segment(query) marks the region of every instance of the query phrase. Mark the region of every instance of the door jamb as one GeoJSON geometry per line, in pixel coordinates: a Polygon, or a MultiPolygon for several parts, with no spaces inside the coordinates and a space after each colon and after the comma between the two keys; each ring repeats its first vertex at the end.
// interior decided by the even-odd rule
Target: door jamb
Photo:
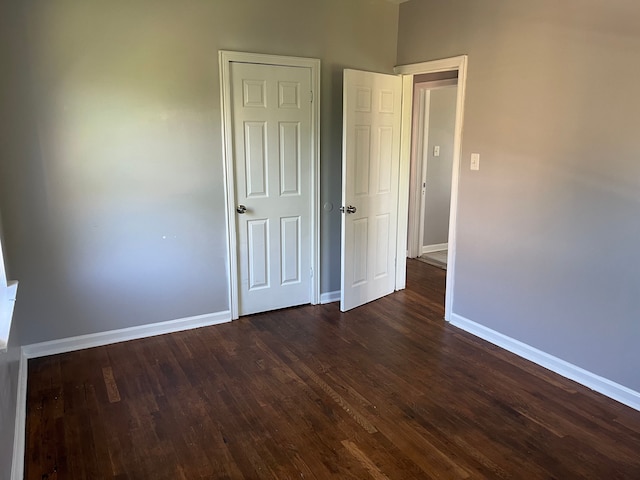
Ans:
{"type": "Polygon", "coordinates": [[[218,54],[219,59],[222,142],[222,154],[225,176],[225,207],[228,238],[227,244],[229,291],[229,303],[232,320],[239,319],[237,236],[235,216],[235,178],[233,156],[233,143],[231,121],[230,63],[234,62],[309,68],[311,72],[312,104],[311,135],[311,206],[310,210],[311,238],[310,250],[312,270],[311,288],[309,294],[310,304],[318,304],[320,297],[320,261],[319,257],[320,225],[319,205],[320,201],[320,60],[318,59],[237,52],[220,50],[218,54]]]}
{"type": "Polygon", "coordinates": [[[412,149],[410,163],[409,206],[408,211],[411,217],[408,223],[408,235],[407,256],[412,259],[422,254],[421,248],[424,235],[424,208],[425,204],[424,185],[426,178],[426,169],[428,150],[429,115],[431,90],[427,88],[420,88],[416,89],[414,84],[414,97],[412,105],[412,132],[416,132],[412,137],[412,149]],[[410,182],[413,176],[414,181],[410,182]]]}
{"type": "Polygon", "coordinates": [[[462,55],[444,59],[394,67],[394,73],[402,75],[403,84],[401,142],[399,188],[397,244],[396,261],[396,290],[404,289],[406,285],[406,253],[408,226],[409,182],[411,151],[411,136],[413,93],[413,75],[458,70],[458,83],[454,139],[451,199],[448,244],[448,251],[445,300],[445,321],[451,321],[455,275],[457,224],[459,180],[461,164],[461,149],[468,56],[462,55]]]}
{"type": "Polygon", "coordinates": [[[420,133],[421,137],[421,155],[419,159],[419,164],[418,168],[420,173],[420,193],[419,202],[417,206],[417,214],[419,218],[418,227],[418,243],[413,247],[418,249],[418,256],[422,255],[422,249],[424,242],[425,216],[426,202],[426,185],[428,170],[428,157],[430,152],[431,146],[429,142],[430,123],[431,89],[420,89],[420,94],[423,98],[423,113],[424,117],[422,123],[422,128],[420,133]]]}

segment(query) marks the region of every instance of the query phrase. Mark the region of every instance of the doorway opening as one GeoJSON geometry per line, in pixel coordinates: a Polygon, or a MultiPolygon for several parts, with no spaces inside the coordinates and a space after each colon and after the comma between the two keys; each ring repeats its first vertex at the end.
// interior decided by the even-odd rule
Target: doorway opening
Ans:
{"type": "Polygon", "coordinates": [[[400,170],[400,184],[396,279],[396,290],[406,288],[406,257],[415,258],[429,253],[446,251],[445,320],[450,321],[452,311],[455,274],[458,183],[460,169],[463,114],[466,80],[467,55],[445,59],[396,67],[394,72],[403,76],[403,113],[400,170]],[[431,107],[436,103],[447,112],[445,123],[453,126],[452,134],[437,137],[434,126],[431,107]],[[445,149],[450,150],[450,161],[444,157],[445,149]],[[429,174],[430,167],[432,173],[437,173],[436,178],[431,178],[429,174]],[[433,193],[433,200],[428,200],[433,193]]]}
{"type": "Polygon", "coordinates": [[[410,173],[407,256],[446,270],[447,262],[453,155],[458,71],[448,71],[414,76],[414,97],[412,119],[412,141],[410,173]]]}

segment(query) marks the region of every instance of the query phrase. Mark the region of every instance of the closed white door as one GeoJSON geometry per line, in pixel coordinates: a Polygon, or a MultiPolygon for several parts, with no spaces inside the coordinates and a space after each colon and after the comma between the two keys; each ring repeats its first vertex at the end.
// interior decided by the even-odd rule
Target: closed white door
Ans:
{"type": "Polygon", "coordinates": [[[376,299],[393,292],[395,288],[395,265],[397,234],[398,184],[399,167],[402,83],[401,77],[346,69],[344,75],[343,135],[342,228],[342,251],[341,310],[345,311],[376,299]]]}
{"type": "Polygon", "coordinates": [[[311,72],[309,68],[280,66],[232,62],[230,67],[233,141],[233,153],[235,168],[236,215],[239,293],[239,314],[243,315],[308,303],[311,299],[311,224],[310,220],[311,188],[311,72]]]}

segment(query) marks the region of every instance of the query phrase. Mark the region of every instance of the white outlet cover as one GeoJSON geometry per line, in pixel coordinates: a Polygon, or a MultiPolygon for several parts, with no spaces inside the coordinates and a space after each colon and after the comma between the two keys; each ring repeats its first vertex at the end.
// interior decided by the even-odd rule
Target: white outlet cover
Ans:
{"type": "Polygon", "coordinates": [[[471,162],[470,166],[471,170],[479,170],[480,160],[480,154],[478,153],[472,153],[471,156],[471,162]]]}

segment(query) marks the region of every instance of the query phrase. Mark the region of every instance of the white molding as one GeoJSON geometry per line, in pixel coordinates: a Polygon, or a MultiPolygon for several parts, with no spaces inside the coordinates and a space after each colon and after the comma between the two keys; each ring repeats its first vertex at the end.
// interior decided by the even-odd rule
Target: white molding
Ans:
{"type": "Polygon", "coordinates": [[[454,137],[451,194],[448,245],[445,300],[445,319],[449,319],[452,314],[455,285],[457,234],[457,221],[459,190],[459,182],[461,166],[462,138],[464,123],[464,108],[466,92],[467,66],[468,61],[466,55],[454,58],[458,65],[458,80],[454,137]]]}
{"type": "Polygon", "coordinates": [[[419,203],[417,210],[418,220],[418,241],[416,245],[420,252],[420,254],[424,253],[422,250],[424,240],[426,201],[426,188],[428,169],[428,162],[430,146],[429,141],[431,97],[431,89],[419,89],[421,101],[420,122],[422,124],[418,131],[419,137],[419,154],[416,155],[415,160],[417,162],[416,169],[419,174],[420,182],[417,187],[419,203]]]}
{"type": "Polygon", "coordinates": [[[6,352],[8,344],[17,291],[18,282],[14,281],[7,280],[7,272],[5,264],[5,259],[3,243],[4,242],[2,228],[1,217],[0,219],[0,352],[6,352]]]}
{"type": "Polygon", "coordinates": [[[337,290],[336,291],[328,292],[321,294],[320,299],[320,304],[326,304],[340,301],[341,290],[337,290]]]}
{"type": "Polygon", "coordinates": [[[4,249],[3,244],[4,242],[2,229],[1,216],[0,219],[0,288],[4,287],[5,289],[8,285],[8,281],[4,257],[4,249]]]}
{"type": "Polygon", "coordinates": [[[398,202],[396,256],[396,291],[406,288],[406,265],[408,238],[408,223],[410,184],[410,165],[412,146],[412,128],[413,120],[412,113],[414,100],[413,95],[413,76],[405,74],[402,78],[401,131],[398,188],[398,202]]]}
{"type": "Polygon", "coordinates": [[[406,287],[406,256],[400,251],[406,249],[407,241],[407,225],[409,197],[411,138],[411,112],[413,104],[413,75],[458,70],[458,85],[457,92],[453,155],[453,165],[449,224],[447,269],[446,276],[445,305],[445,320],[451,319],[455,285],[455,269],[459,183],[461,163],[461,151],[464,116],[464,107],[466,90],[467,64],[468,60],[466,55],[450,58],[394,67],[394,72],[403,76],[403,96],[402,100],[403,122],[401,142],[400,179],[398,213],[398,252],[396,260],[396,291],[406,287]]]}
{"type": "Polygon", "coordinates": [[[419,88],[420,84],[414,84],[413,89],[414,97],[412,103],[411,118],[412,122],[411,135],[411,156],[409,160],[409,195],[407,235],[408,257],[414,258],[420,255],[424,232],[424,218],[423,209],[425,196],[423,192],[423,184],[426,173],[424,166],[426,165],[425,154],[427,150],[425,144],[425,137],[428,141],[430,89],[419,88]]]}
{"type": "Polygon", "coordinates": [[[431,253],[446,250],[448,249],[448,243],[442,243],[440,244],[435,244],[422,246],[421,250],[421,254],[431,253]]]}
{"type": "Polygon", "coordinates": [[[411,75],[429,73],[435,73],[443,71],[459,70],[461,65],[467,61],[467,54],[458,56],[442,59],[418,63],[396,66],[394,69],[394,73],[404,75],[411,75]]]}
{"type": "Polygon", "coordinates": [[[531,361],[547,369],[628,406],[640,412],[640,393],[563,360],[531,346],[507,336],[459,315],[454,313],[451,318],[451,324],[521,357],[531,361]]]}
{"type": "Polygon", "coordinates": [[[232,321],[230,310],[220,312],[155,323],[84,335],[27,345],[22,348],[24,354],[28,359],[63,353],[137,339],[219,324],[232,321]]]}
{"type": "Polygon", "coordinates": [[[233,166],[231,159],[233,148],[232,132],[226,127],[231,124],[231,113],[227,105],[231,105],[231,93],[228,86],[230,76],[229,63],[225,58],[225,52],[219,51],[221,110],[222,148],[223,165],[225,173],[224,191],[225,195],[225,217],[227,233],[227,256],[229,260],[227,267],[227,277],[229,281],[229,305],[232,319],[238,319],[238,282],[237,278],[238,264],[236,248],[237,242],[234,213],[230,211],[235,202],[235,188],[233,166]]]}
{"type": "Polygon", "coordinates": [[[223,311],[214,313],[189,317],[168,321],[84,335],[22,346],[19,367],[13,454],[11,476],[11,480],[22,480],[24,467],[26,416],[27,386],[28,380],[28,359],[63,353],[121,342],[181,331],[230,322],[232,320],[230,311],[223,311]]]}
{"type": "MultiPolygon", "coordinates": [[[[418,235],[419,213],[415,208],[418,196],[421,191],[418,187],[418,174],[415,162],[409,162],[409,180],[408,205],[407,236],[407,258],[414,258],[420,255],[418,235]]],[[[414,95],[412,102],[412,119],[411,132],[420,132],[418,122],[423,116],[414,113],[421,108],[421,96],[414,95]]],[[[419,141],[416,135],[411,135],[410,140],[411,149],[410,151],[411,159],[415,159],[419,141]]],[[[403,123],[403,136],[405,133],[406,127],[403,123]]],[[[405,89],[404,80],[403,78],[403,95],[405,89]]],[[[403,121],[405,121],[405,116],[403,111],[403,121]]],[[[401,159],[403,151],[401,144],[401,159]]]]}
{"type": "Polygon", "coordinates": [[[321,270],[320,253],[321,243],[320,224],[321,216],[320,212],[321,198],[321,187],[320,183],[321,173],[320,165],[321,159],[320,153],[321,92],[321,63],[319,59],[315,59],[311,68],[313,98],[312,139],[314,147],[312,162],[312,170],[314,177],[312,180],[312,193],[311,224],[313,229],[312,236],[312,248],[311,252],[312,258],[313,271],[311,303],[317,305],[320,301],[320,274],[321,270]]]}
{"type": "Polygon", "coordinates": [[[7,282],[7,285],[0,284],[0,352],[5,352],[7,349],[13,315],[17,294],[18,282],[12,281],[14,282],[7,282]]]}
{"type": "Polygon", "coordinates": [[[25,442],[27,389],[28,369],[28,360],[22,348],[21,350],[19,364],[16,405],[16,414],[14,432],[14,439],[12,463],[11,476],[11,480],[23,480],[24,476],[25,442]]]}
{"type": "Polygon", "coordinates": [[[416,82],[415,87],[422,89],[429,90],[453,87],[457,86],[457,77],[453,78],[438,80],[431,80],[423,82],[417,83],[416,82]]]}
{"type": "Polygon", "coordinates": [[[320,69],[321,63],[319,59],[261,54],[220,50],[218,53],[220,80],[222,152],[225,176],[225,205],[228,240],[227,244],[229,289],[229,302],[232,320],[239,318],[239,311],[237,237],[235,217],[235,176],[232,152],[233,148],[232,132],[230,128],[231,121],[230,63],[235,62],[310,68],[313,94],[311,129],[311,142],[312,146],[311,165],[312,185],[310,213],[311,235],[310,255],[313,270],[309,298],[310,303],[317,304],[320,299],[320,207],[320,69]]]}

